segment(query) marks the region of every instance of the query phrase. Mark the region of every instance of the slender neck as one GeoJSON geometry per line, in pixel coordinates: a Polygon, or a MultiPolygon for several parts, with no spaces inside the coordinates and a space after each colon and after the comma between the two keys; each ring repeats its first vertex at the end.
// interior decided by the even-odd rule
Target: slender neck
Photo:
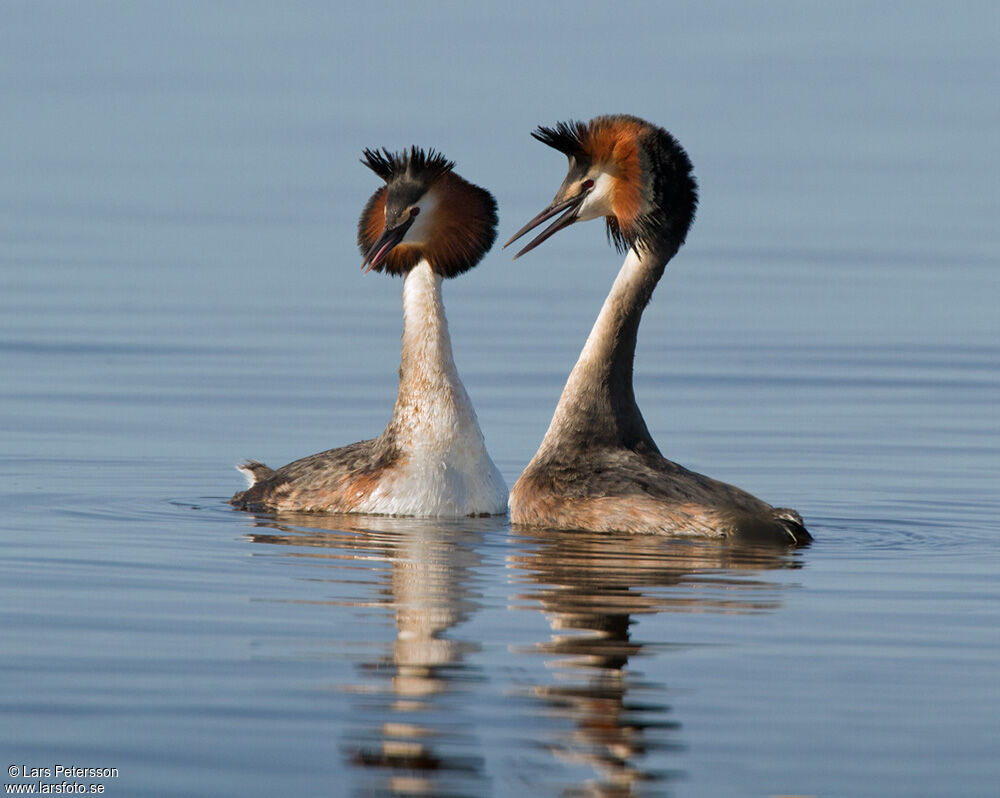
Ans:
{"type": "Polygon", "coordinates": [[[401,444],[414,443],[427,438],[451,434],[448,424],[460,424],[465,415],[460,410],[472,406],[455,366],[441,292],[442,277],[434,272],[426,260],[422,260],[405,277],[403,296],[404,321],[398,393],[393,418],[386,431],[393,433],[401,444]]]}
{"type": "Polygon", "coordinates": [[[649,251],[640,254],[630,249],[562,393],[543,446],[566,446],[576,450],[599,446],[621,446],[639,450],[658,451],[649,433],[635,400],[633,388],[633,365],[638,329],[642,314],[671,255],[649,251]]]}

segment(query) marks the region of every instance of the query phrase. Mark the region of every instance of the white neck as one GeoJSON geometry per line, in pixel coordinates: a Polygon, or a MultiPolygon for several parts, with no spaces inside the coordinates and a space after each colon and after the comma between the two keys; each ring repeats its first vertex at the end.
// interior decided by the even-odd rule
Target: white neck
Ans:
{"type": "Polygon", "coordinates": [[[651,252],[640,254],[634,249],[630,249],[565,386],[542,445],[543,449],[564,444],[571,446],[608,444],[632,447],[639,445],[655,448],[634,398],[632,376],[635,348],[639,322],[668,259],[651,252]]]}
{"type": "Polygon", "coordinates": [[[403,293],[404,322],[399,389],[393,416],[383,435],[390,439],[401,453],[401,464],[394,477],[374,492],[365,511],[397,515],[448,516],[503,513],[506,507],[507,489],[489,455],[471,402],[455,366],[441,295],[442,279],[424,259],[406,275],[403,293]]]}
{"type": "Polygon", "coordinates": [[[442,299],[442,277],[434,272],[426,261],[422,261],[405,276],[403,295],[404,325],[402,343],[399,390],[391,425],[401,446],[439,443],[452,437],[458,432],[455,426],[478,428],[473,409],[454,362],[449,332],[442,299]]]}

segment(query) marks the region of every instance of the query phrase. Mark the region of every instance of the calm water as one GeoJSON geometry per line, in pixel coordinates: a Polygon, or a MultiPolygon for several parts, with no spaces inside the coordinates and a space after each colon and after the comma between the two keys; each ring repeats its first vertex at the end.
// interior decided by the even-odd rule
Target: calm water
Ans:
{"type": "MultiPolygon", "coordinates": [[[[346,10],[314,5],[6,3],[0,13],[0,530],[0,753],[4,765],[116,767],[107,795],[652,795],[993,796],[1000,781],[1000,296],[999,15],[992,3],[843,5],[829,11],[789,4],[652,7],[528,4],[487,11],[431,4],[346,10]],[[550,200],[563,175],[562,159],[527,137],[533,125],[623,110],[668,126],[689,149],[703,191],[699,219],[653,300],[641,330],[635,390],[655,438],[672,458],[802,512],[817,541],[800,551],[513,530],[504,518],[447,523],[377,518],[252,517],[224,503],[242,483],[231,464],[247,456],[280,463],[378,433],[391,413],[398,361],[401,282],[360,273],[353,225],[376,179],[356,162],[363,146],[437,146],[499,198],[503,239],[550,200]]],[[[541,439],[562,385],[619,264],[597,225],[579,225],[515,264],[500,249],[445,290],[457,359],[494,457],[511,484],[541,439]]]]}

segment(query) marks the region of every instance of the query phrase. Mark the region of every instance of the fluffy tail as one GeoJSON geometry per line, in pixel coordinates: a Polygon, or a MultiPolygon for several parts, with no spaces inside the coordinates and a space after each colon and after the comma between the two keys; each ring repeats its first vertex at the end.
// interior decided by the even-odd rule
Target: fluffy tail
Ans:
{"type": "Polygon", "coordinates": [[[241,472],[248,481],[248,489],[257,483],[266,480],[274,474],[274,470],[264,464],[257,461],[248,460],[236,466],[237,470],[241,472]]]}

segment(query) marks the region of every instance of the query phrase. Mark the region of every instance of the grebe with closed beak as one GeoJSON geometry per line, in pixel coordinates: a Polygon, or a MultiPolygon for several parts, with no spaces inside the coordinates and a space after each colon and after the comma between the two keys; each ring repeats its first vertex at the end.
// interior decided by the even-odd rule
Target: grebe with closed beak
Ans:
{"type": "Polygon", "coordinates": [[[392,418],[379,437],[309,456],[274,470],[253,460],[236,467],[248,478],[249,488],[234,495],[229,503],[247,510],[379,514],[401,516],[457,517],[506,513],[507,487],[487,452],[474,409],[455,366],[441,293],[443,279],[454,277],[474,267],[491,247],[496,237],[497,205],[491,193],[464,180],[453,171],[454,163],[435,152],[412,147],[407,153],[365,150],[362,162],[386,182],[366,203],[358,224],[358,243],[364,259],[362,268],[403,276],[403,332],[398,394],[392,418]]]}
{"type": "Polygon", "coordinates": [[[635,400],[632,381],[635,347],[641,315],[668,262],[684,242],[697,206],[697,187],[688,155],[668,131],[633,116],[615,115],[539,128],[531,135],[568,156],[569,170],[552,203],[513,236],[508,245],[552,217],[556,219],[514,257],[519,257],[574,222],[605,217],[609,240],[628,254],[563,391],[542,444],[510,492],[511,522],[552,529],[654,533],[681,536],[760,538],[795,545],[811,539],[797,511],[773,507],[742,490],[694,472],[664,458],[651,437],[635,400]]]}

